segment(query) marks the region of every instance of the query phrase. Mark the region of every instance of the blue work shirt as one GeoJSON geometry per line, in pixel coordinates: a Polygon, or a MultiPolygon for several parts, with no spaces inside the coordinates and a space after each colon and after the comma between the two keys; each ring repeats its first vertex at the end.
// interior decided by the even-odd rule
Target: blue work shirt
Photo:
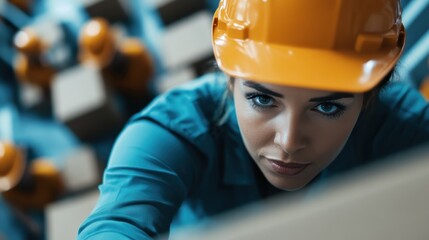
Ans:
{"type": "MultiPolygon", "coordinates": [[[[170,226],[176,226],[180,223],[192,223],[243,205],[251,203],[280,192],[269,184],[259,171],[244,146],[239,130],[233,106],[229,99],[223,104],[226,88],[226,77],[220,73],[214,73],[203,77],[160,96],[141,112],[133,117],[119,136],[113,148],[103,181],[99,188],[101,194],[95,209],[80,227],[78,239],[148,239],[170,230],[170,226]]],[[[423,142],[429,140],[429,114],[428,105],[416,90],[401,83],[393,83],[380,94],[380,101],[361,115],[346,145],[336,160],[309,185],[313,185],[324,177],[353,168],[423,142]]]]}

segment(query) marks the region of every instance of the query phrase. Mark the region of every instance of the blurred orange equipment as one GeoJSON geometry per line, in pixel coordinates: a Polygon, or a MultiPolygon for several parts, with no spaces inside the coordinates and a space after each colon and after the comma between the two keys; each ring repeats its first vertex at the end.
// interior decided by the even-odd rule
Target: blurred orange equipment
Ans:
{"type": "Polygon", "coordinates": [[[41,57],[45,49],[45,45],[44,47],[42,41],[31,29],[23,29],[16,34],[14,40],[15,47],[18,49],[18,54],[14,66],[16,74],[19,80],[31,83],[40,86],[44,88],[49,88],[52,78],[55,73],[55,70],[42,61],[41,57]]]}
{"type": "Polygon", "coordinates": [[[16,186],[21,179],[24,172],[25,164],[23,153],[18,147],[11,143],[5,142],[0,142],[0,192],[8,191],[9,190],[16,186]]]}
{"type": "Polygon", "coordinates": [[[9,0],[9,2],[17,7],[22,10],[28,13],[30,12],[33,2],[33,0],[9,0]]]}
{"type": "Polygon", "coordinates": [[[28,188],[21,188],[17,187],[3,193],[4,198],[9,202],[21,209],[43,209],[47,204],[56,200],[64,191],[64,185],[62,177],[58,170],[49,160],[43,159],[36,159],[30,164],[28,174],[28,188]]]}
{"type": "Polygon", "coordinates": [[[425,78],[422,83],[420,87],[420,91],[423,96],[428,100],[429,100],[429,76],[425,78]]]}
{"type": "Polygon", "coordinates": [[[125,38],[121,41],[117,40],[113,28],[111,28],[106,20],[102,18],[94,18],[87,23],[82,29],[80,39],[80,60],[84,63],[92,63],[100,68],[104,79],[111,85],[118,90],[132,97],[142,97],[147,91],[148,82],[154,73],[154,68],[152,59],[144,45],[139,39],[133,38],[125,38]]]}

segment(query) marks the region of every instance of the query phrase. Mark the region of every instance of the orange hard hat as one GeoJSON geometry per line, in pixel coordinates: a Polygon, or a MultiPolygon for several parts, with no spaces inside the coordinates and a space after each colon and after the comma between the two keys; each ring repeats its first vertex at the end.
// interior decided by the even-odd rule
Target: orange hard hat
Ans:
{"type": "Polygon", "coordinates": [[[216,60],[220,69],[231,76],[260,82],[331,91],[362,92],[373,89],[396,64],[404,48],[405,34],[401,19],[400,0],[326,0],[314,1],[292,0],[221,0],[213,18],[212,31],[212,43],[216,60]]]}
{"type": "Polygon", "coordinates": [[[25,162],[22,151],[13,144],[6,142],[0,142],[0,192],[7,191],[16,186],[21,179],[22,175],[23,175],[25,166],[25,162]]]}

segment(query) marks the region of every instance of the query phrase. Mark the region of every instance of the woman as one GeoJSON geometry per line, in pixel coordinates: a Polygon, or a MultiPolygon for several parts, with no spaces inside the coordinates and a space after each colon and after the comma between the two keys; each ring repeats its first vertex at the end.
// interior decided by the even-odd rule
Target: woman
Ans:
{"type": "Polygon", "coordinates": [[[113,149],[100,191],[100,198],[95,209],[79,229],[79,239],[147,239],[168,231],[171,224],[196,221],[280,192],[309,188],[334,173],[341,172],[429,140],[429,110],[423,99],[412,88],[396,83],[379,92],[390,76],[404,46],[404,30],[401,22],[399,0],[321,1],[283,0],[225,0],[220,2],[213,21],[213,48],[218,65],[224,73],[211,74],[159,97],[140,113],[133,117],[119,137],[113,149]]]}

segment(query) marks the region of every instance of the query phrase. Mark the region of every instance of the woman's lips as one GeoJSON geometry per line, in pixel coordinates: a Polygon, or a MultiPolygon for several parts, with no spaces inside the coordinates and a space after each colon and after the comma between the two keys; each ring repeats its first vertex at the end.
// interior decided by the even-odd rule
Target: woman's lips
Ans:
{"type": "Polygon", "coordinates": [[[284,162],[282,161],[269,159],[267,158],[268,161],[273,171],[279,174],[284,175],[293,176],[298,174],[304,170],[307,169],[305,168],[311,164],[309,163],[302,163],[288,162],[284,162]]]}

